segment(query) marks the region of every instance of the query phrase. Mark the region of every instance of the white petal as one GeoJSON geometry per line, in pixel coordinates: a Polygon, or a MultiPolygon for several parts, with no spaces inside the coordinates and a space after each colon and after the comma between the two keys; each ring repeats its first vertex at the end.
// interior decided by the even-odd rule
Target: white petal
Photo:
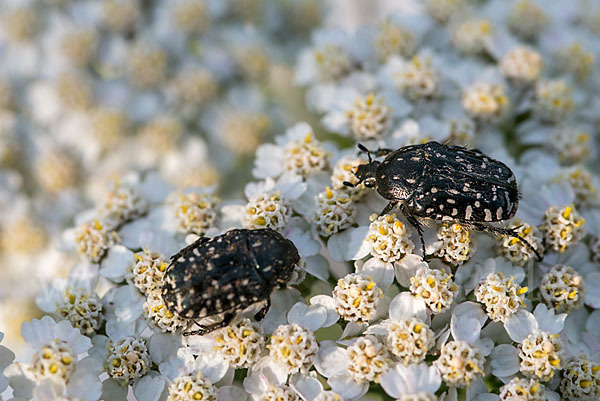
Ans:
{"type": "Polygon", "coordinates": [[[72,327],[68,321],[65,320],[58,322],[54,328],[54,334],[56,338],[65,341],[77,355],[79,355],[87,351],[92,346],[92,342],[88,337],[81,335],[79,329],[72,327]]]}
{"type": "Polygon", "coordinates": [[[597,311],[592,312],[586,322],[586,326],[585,327],[587,331],[593,335],[596,339],[596,341],[600,342],[600,310],[595,310],[597,311]]]}
{"type": "Polygon", "coordinates": [[[395,399],[399,398],[406,393],[406,383],[403,376],[399,374],[397,367],[393,369],[389,369],[380,376],[380,384],[386,393],[390,396],[395,399]]]}
{"type": "Polygon", "coordinates": [[[119,282],[123,280],[128,266],[132,265],[134,261],[134,254],[124,246],[120,245],[115,245],[109,249],[108,254],[100,264],[100,274],[107,278],[116,282],[119,282]]]}
{"type": "Polygon", "coordinates": [[[359,263],[357,261],[357,271],[363,275],[371,278],[384,293],[389,288],[394,280],[394,268],[392,264],[381,260],[377,258],[371,258],[363,264],[359,271],[358,267],[359,263]]]}
{"type": "Polygon", "coordinates": [[[488,318],[487,314],[483,310],[481,304],[473,302],[462,302],[454,308],[452,312],[453,319],[455,315],[458,318],[473,318],[479,321],[481,328],[485,324],[488,318]]]}
{"type": "Polygon", "coordinates": [[[252,171],[253,175],[258,178],[276,177],[282,173],[282,162],[284,154],[282,147],[272,144],[263,144],[258,147],[256,151],[255,167],[252,171]]]}
{"type": "Polygon", "coordinates": [[[369,231],[369,227],[365,226],[354,228],[350,228],[340,233],[335,234],[330,237],[327,244],[328,249],[333,259],[337,261],[345,261],[361,259],[369,254],[369,244],[365,239],[367,236],[369,231]]]}
{"type": "Polygon", "coordinates": [[[135,382],[133,386],[133,391],[138,401],[158,401],[162,399],[163,393],[167,391],[168,385],[166,379],[159,375],[152,377],[149,373],[135,382]]]}
{"type": "Polygon", "coordinates": [[[538,323],[539,330],[548,332],[552,334],[556,334],[560,333],[563,329],[565,320],[567,316],[566,312],[555,316],[554,309],[549,309],[544,303],[539,303],[536,307],[533,313],[538,323]]]}
{"type": "Polygon", "coordinates": [[[320,343],[318,352],[314,362],[314,366],[320,374],[326,377],[331,377],[337,375],[344,375],[347,371],[347,364],[350,362],[346,350],[336,345],[334,341],[325,340],[320,343]]]}
{"type": "MultiPolygon", "coordinates": [[[[474,398],[470,400],[474,401],[499,401],[501,400],[499,396],[495,394],[489,393],[483,393],[478,395],[474,398]]],[[[469,391],[469,389],[466,390],[469,391]]],[[[469,400],[469,398],[466,399],[469,400]]]]}
{"type": "Polygon", "coordinates": [[[109,379],[102,382],[102,400],[121,401],[125,401],[127,398],[128,386],[122,386],[119,382],[114,379],[109,379]]]}
{"type": "Polygon", "coordinates": [[[37,349],[52,340],[52,335],[54,327],[56,324],[54,320],[49,316],[45,316],[40,319],[34,319],[30,322],[22,322],[21,329],[22,336],[25,340],[32,348],[37,349]]]}
{"type": "Polygon", "coordinates": [[[359,335],[365,331],[369,324],[365,323],[353,322],[348,322],[344,329],[342,334],[341,339],[345,340],[359,335]]]}
{"type": "Polygon", "coordinates": [[[305,268],[306,272],[319,279],[326,282],[329,276],[329,263],[326,258],[321,255],[314,255],[306,258],[306,264],[305,268]]]}
{"type": "MultiPolygon", "coordinates": [[[[478,376],[477,378],[470,383],[469,387],[466,388],[466,401],[471,401],[476,399],[480,396],[484,396],[480,401],[486,400],[485,395],[489,394],[487,387],[482,378],[478,376]]],[[[496,399],[499,399],[496,394],[496,399]]]]}
{"type": "Polygon", "coordinates": [[[451,332],[454,339],[460,341],[464,341],[472,345],[476,343],[479,338],[481,326],[478,320],[473,318],[467,318],[457,319],[453,316],[451,323],[451,332]]]}
{"type": "Polygon", "coordinates": [[[227,372],[229,367],[228,363],[218,356],[214,353],[205,353],[198,355],[194,362],[194,366],[196,370],[202,371],[203,376],[215,383],[219,381],[224,377],[227,372]]]}
{"type": "Polygon", "coordinates": [[[585,280],[586,291],[584,301],[585,299],[585,304],[595,309],[600,309],[600,272],[595,272],[588,275],[585,280]]]}
{"type": "Polygon", "coordinates": [[[302,377],[297,381],[293,385],[294,389],[306,400],[311,401],[319,395],[323,391],[323,387],[319,381],[316,378],[308,376],[310,377],[302,377]]]}
{"type": "Polygon", "coordinates": [[[173,355],[177,353],[177,351],[181,346],[181,342],[180,337],[175,335],[155,332],[148,340],[148,350],[153,362],[159,364],[165,361],[173,355]]]}
{"type": "Polygon", "coordinates": [[[313,239],[311,232],[300,227],[296,227],[292,226],[290,229],[289,224],[284,233],[284,235],[294,243],[298,250],[301,256],[305,258],[315,255],[319,252],[321,246],[319,242],[313,239]]]}
{"type": "Polygon", "coordinates": [[[9,366],[6,369],[3,373],[8,379],[10,385],[13,390],[13,396],[16,398],[31,399],[33,391],[37,384],[33,379],[29,377],[29,365],[25,363],[14,363],[9,366]]]}
{"type": "Polygon", "coordinates": [[[248,395],[243,390],[237,387],[231,386],[223,386],[218,389],[218,395],[217,399],[220,401],[247,401],[248,395]]]}
{"type": "Polygon", "coordinates": [[[77,370],[70,377],[67,388],[67,392],[70,397],[81,399],[85,401],[95,401],[101,398],[102,392],[102,384],[97,373],[83,369],[78,362],[77,370]]]}
{"type": "Polygon", "coordinates": [[[313,305],[309,306],[302,302],[297,302],[290,310],[287,315],[287,319],[290,324],[298,324],[314,332],[324,324],[327,318],[327,309],[319,305],[313,305]]]}
{"type": "Polygon", "coordinates": [[[339,319],[339,316],[336,310],[335,303],[334,299],[330,296],[324,295],[317,295],[310,298],[311,305],[318,305],[323,307],[326,309],[327,315],[326,319],[322,326],[323,327],[329,327],[336,323],[339,319]]]}
{"type": "Polygon", "coordinates": [[[494,348],[490,354],[491,368],[492,374],[498,377],[504,377],[516,374],[520,369],[519,351],[516,347],[506,344],[501,344],[494,348]]]}
{"type": "Polygon", "coordinates": [[[361,384],[357,383],[351,378],[347,375],[337,375],[339,376],[334,376],[328,379],[328,383],[331,387],[333,391],[337,393],[346,400],[351,401],[363,396],[368,391],[369,387],[369,383],[367,382],[361,384]]]}
{"type": "Polygon", "coordinates": [[[287,313],[295,303],[304,301],[298,290],[290,288],[287,288],[282,290],[275,290],[271,295],[271,306],[264,319],[260,323],[266,334],[270,334],[280,325],[287,323],[287,313]]]}
{"type": "Polygon", "coordinates": [[[398,321],[405,320],[415,317],[425,322],[427,319],[427,308],[422,298],[415,297],[412,293],[405,291],[397,295],[392,301],[389,307],[389,315],[390,319],[398,321]]]}
{"type": "Polygon", "coordinates": [[[414,276],[417,270],[422,267],[427,267],[427,263],[423,261],[422,257],[418,255],[414,254],[408,254],[399,261],[394,264],[395,272],[397,281],[404,287],[410,287],[410,278],[414,276]]]}
{"type": "Polygon", "coordinates": [[[520,310],[506,319],[505,328],[508,334],[513,341],[520,343],[531,334],[535,333],[538,329],[538,323],[532,313],[524,310],[520,310]]]}

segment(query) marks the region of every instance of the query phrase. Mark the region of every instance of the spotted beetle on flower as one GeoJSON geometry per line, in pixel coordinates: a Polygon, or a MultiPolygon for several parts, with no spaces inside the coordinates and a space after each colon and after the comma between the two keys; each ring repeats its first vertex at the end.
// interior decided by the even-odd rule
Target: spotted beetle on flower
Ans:
{"type": "Polygon", "coordinates": [[[204,334],[228,325],[238,312],[253,304],[266,301],[266,305],[255,315],[255,320],[261,320],[266,314],[270,306],[270,293],[277,286],[284,287],[292,277],[295,266],[301,261],[298,251],[294,244],[275,231],[268,229],[249,230],[237,229],[211,239],[202,237],[172,257],[170,265],[166,273],[162,290],[162,296],[168,310],[179,316],[190,319],[198,319],[225,313],[222,321],[183,334],[204,334]]]}
{"type": "Polygon", "coordinates": [[[512,236],[524,242],[541,259],[539,252],[513,229],[503,228],[485,224],[510,219],[515,215],[518,206],[519,196],[516,179],[509,167],[477,150],[471,150],[458,146],[446,145],[433,141],[423,144],[406,146],[396,150],[380,149],[374,152],[359,144],[359,149],[369,155],[369,163],[357,167],[355,174],[359,180],[358,184],[345,184],[352,187],[361,183],[368,187],[376,188],[379,194],[389,201],[380,215],[388,213],[397,206],[417,231],[421,240],[423,255],[426,253],[422,227],[418,219],[423,218],[446,221],[456,221],[470,228],[496,234],[512,236]],[[379,156],[386,156],[382,162],[371,160],[372,152],[379,156]]]}

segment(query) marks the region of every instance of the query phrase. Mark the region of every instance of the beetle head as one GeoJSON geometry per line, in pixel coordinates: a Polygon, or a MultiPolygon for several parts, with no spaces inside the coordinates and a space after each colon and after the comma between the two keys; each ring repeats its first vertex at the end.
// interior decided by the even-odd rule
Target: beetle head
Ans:
{"type": "Polygon", "coordinates": [[[376,184],[376,180],[375,176],[376,170],[380,163],[381,162],[376,161],[372,161],[365,164],[361,164],[357,166],[353,172],[359,181],[355,184],[345,181],[344,185],[351,187],[354,187],[364,183],[365,186],[369,188],[374,188],[376,184]]]}
{"type": "Polygon", "coordinates": [[[367,153],[369,161],[369,163],[365,164],[361,164],[357,166],[353,172],[355,176],[359,179],[358,183],[354,184],[346,181],[345,180],[343,184],[350,187],[354,187],[364,183],[365,186],[369,188],[374,188],[376,184],[375,176],[377,167],[379,166],[380,162],[372,160],[371,153],[373,153],[362,144],[358,144],[359,149],[363,152],[367,153]]]}

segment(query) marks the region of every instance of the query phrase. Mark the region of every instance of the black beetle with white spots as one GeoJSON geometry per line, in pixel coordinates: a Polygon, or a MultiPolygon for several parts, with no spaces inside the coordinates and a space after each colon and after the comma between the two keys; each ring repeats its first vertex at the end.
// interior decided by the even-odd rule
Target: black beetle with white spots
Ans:
{"type": "Polygon", "coordinates": [[[202,237],[172,257],[164,279],[162,294],[167,309],[178,316],[189,319],[198,319],[223,314],[223,319],[219,322],[206,326],[199,325],[199,329],[184,333],[185,335],[204,334],[228,325],[238,313],[253,304],[264,302],[265,304],[255,316],[255,320],[261,320],[266,314],[270,306],[270,294],[275,287],[285,287],[292,276],[295,267],[301,259],[294,244],[275,231],[270,229],[249,230],[245,229],[234,229],[214,238],[202,237]]]}
{"type": "Polygon", "coordinates": [[[418,232],[421,242],[423,255],[426,254],[423,232],[419,219],[426,218],[436,220],[457,222],[469,228],[518,238],[541,259],[539,252],[513,229],[498,227],[488,224],[510,219],[516,214],[519,200],[519,193],[515,176],[508,166],[501,162],[491,158],[480,151],[459,146],[446,145],[433,141],[423,144],[407,146],[394,150],[381,148],[373,152],[359,144],[359,148],[369,156],[369,163],[357,166],[355,174],[359,181],[356,185],[345,181],[344,185],[352,187],[361,183],[370,188],[376,188],[377,192],[389,202],[380,214],[387,214],[397,207],[418,232]],[[377,156],[385,156],[383,161],[372,160],[371,153],[377,156]]]}

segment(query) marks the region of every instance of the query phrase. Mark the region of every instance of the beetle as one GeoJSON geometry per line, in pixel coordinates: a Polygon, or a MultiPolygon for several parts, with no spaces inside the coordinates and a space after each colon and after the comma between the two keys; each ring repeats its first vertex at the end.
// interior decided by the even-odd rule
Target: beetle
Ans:
{"type": "Polygon", "coordinates": [[[345,185],[353,187],[362,183],[367,187],[376,189],[381,196],[390,201],[379,215],[387,214],[397,206],[408,221],[419,233],[423,254],[425,256],[425,243],[419,218],[447,221],[456,221],[472,229],[518,238],[541,260],[541,256],[535,247],[517,233],[517,229],[502,228],[487,224],[510,219],[516,214],[519,201],[519,193],[516,179],[510,168],[500,161],[493,159],[477,149],[469,149],[459,146],[447,145],[432,141],[426,143],[402,147],[396,150],[388,149],[379,149],[374,152],[359,144],[359,149],[368,154],[369,163],[359,165],[354,172],[359,181],[356,185],[345,181],[345,185]],[[386,156],[382,162],[372,160],[371,153],[377,157],[386,156]]]}
{"type": "Polygon", "coordinates": [[[206,326],[202,326],[197,330],[186,332],[183,335],[205,334],[229,324],[238,312],[253,304],[267,302],[255,315],[255,320],[262,320],[270,307],[270,293],[276,286],[285,287],[300,259],[298,251],[294,244],[279,233],[271,229],[233,229],[213,238],[202,237],[173,256],[164,276],[161,292],[166,308],[175,315],[189,319],[199,319],[224,313],[222,321],[206,326]]]}

